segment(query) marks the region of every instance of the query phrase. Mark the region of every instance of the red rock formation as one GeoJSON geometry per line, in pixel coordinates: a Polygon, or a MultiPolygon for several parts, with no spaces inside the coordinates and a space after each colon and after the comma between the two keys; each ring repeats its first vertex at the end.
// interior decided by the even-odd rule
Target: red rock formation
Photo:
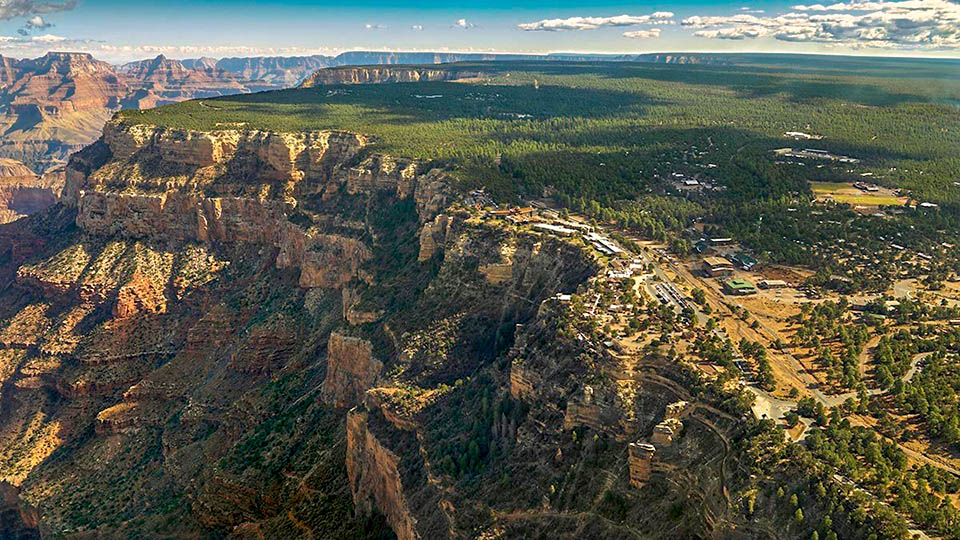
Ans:
{"type": "Polygon", "coordinates": [[[416,530],[416,520],[410,513],[403,491],[403,487],[398,468],[400,460],[398,456],[385,447],[368,428],[368,413],[352,409],[347,415],[347,443],[346,466],[355,505],[362,511],[369,512],[374,504],[379,511],[384,514],[399,540],[414,540],[421,537],[416,530]]]}
{"type": "Polygon", "coordinates": [[[198,98],[219,96],[247,92],[247,87],[233,74],[215,68],[197,69],[188,69],[180,61],[168,59],[162,54],[153,59],[130,63],[121,67],[120,73],[136,82],[141,92],[148,92],[156,98],[151,105],[156,106],[182,100],[187,96],[198,98]]]}
{"type": "Polygon", "coordinates": [[[336,407],[352,406],[358,403],[364,392],[374,384],[383,366],[382,362],[372,357],[372,345],[369,341],[335,332],[330,335],[327,350],[328,354],[327,373],[322,386],[322,395],[325,402],[336,407]]]}
{"type": "Polygon", "coordinates": [[[42,537],[39,532],[39,512],[19,498],[19,489],[5,481],[0,483],[0,538],[7,540],[38,540],[42,537]]]}
{"type": "Polygon", "coordinates": [[[63,172],[52,172],[42,177],[37,175],[27,167],[18,161],[0,158],[0,224],[16,220],[23,216],[44,210],[55,204],[63,184],[63,172]]]}
{"type": "Polygon", "coordinates": [[[628,459],[630,484],[634,487],[640,487],[647,483],[649,479],[652,465],[652,461],[656,451],[654,446],[649,444],[635,442],[628,445],[628,459]]]}

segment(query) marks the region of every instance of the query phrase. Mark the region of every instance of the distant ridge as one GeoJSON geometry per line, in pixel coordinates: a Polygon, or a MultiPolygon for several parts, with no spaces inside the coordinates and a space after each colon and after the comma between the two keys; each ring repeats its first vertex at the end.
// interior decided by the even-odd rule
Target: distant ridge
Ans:
{"type": "Polygon", "coordinates": [[[730,63],[719,55],[710,55],[679,53],[611,54],[563,53],[535,54],[416,52],[348,51],[335,56],[318,55],[289,57],[234,57],[217,60],[205,58],[183,60],[182,64],[189,69],[214,68],[231,73],[248,83],[250,89],[262,89],[297,86],[319,69],[349,66],[376,65],[415,65],[485,61],[518,61],[522,60],[600,62],[649,62],[683,64],[717,64],[730,63]]]}

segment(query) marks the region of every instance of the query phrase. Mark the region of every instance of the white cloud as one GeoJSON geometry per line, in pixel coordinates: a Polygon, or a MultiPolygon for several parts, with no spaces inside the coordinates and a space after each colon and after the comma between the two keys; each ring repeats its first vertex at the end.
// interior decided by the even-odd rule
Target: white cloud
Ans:
{"type": "Polygon", "coordinates": [[[476,25],[467,21],[465,18],[461,18],[454,22],[453,26],[456,27],[466,29],[474,28],[476,25]]]}
{"type": "Polygon", "coordinates": [[[411,28],[412,29],[416,31],[422,31],[424,30],[424,26],[419,24],[415,24],[417,25],[412,25],[411,28]]]}
{"type": "Polygon", "coordinates": [[[680,24],[696,29],[694,36],[715,39],[750,39],[764,37],[793,42],[813,42],[854,46],[913,49],[920,48],[960,48],[960,3],[949,0],[904,0],[900,1],[866,0],[843,3],[796,5],[788,12],[775,16],[757,16],[746,13],[727,16],[709,17],[693,16],[682,20],[680,24]]]}
{"type": "Polygon", "coordinates": [[[642,30],[629,31],[622,33],[623,37],[634,39],[652,39],[659,38],[661,33],[661,28],[650,28],[652,29],[642,30]]]}
{"type": "Polygon", "coordinates": [[[647,24],[669,24],[674,16],[673,12],[655,12],[648,15],[634,16],[625,14],[611,17],[585,17],[579,16],[562,19],[545,19],[530,23],[523,23],[516,25],[520,29],[526,31],[555,31],[578,30],[592,30],[604,27],[616,27],[633,26],[647,24]]]}
{"type": "Polygon", "coordinates": [[[41,29],[49,28],[55,26],[39,15],[35,15],[27,20],[26,25],[32,28],[41,29]]]}
{"type": "Polygon", "coordinates": [[[72,41],[70,39],[65,37],[49,34],[44,34],[46,35],[33,36],[29,39],[33,42],[38,43],[60,43],[68,41],[72,41]]]}
{"type": "Polygon", "coordinates": [[[19,17],[27,17],[38,14],[51,13],[72,10],[77,6],[77,0],[69,0],[62,2],[37,2],[33,0],[0,0],[0,20],[7,20],[19,17]]]}
{"type": "Polygon", "coordinates": [[[368,23],[364,25],[364,29],[369,31],[378,30],[382,30],[388,28],[386,25],[378,24],[372,24],[368,23]]]}

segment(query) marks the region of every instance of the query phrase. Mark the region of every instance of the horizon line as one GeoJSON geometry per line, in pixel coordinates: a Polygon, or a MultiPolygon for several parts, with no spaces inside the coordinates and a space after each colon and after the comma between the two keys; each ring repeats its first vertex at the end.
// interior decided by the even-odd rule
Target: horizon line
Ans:
{"type": "MultiPolygon", "coordinates": [[[[810,52],[750,50],[744,51],[689,50],[629,51],[595,51],[557,50],[545,52],[513,51],[486,51],[464,50],[422,49],[399,50],[370,48],[358,48],[354,49],[343,49],[336,53],[291,54],[236,56],[186,56],[178,59],[163,53],[121,63],[107,62],[117,66],[155,59],[159,57],[169,58],[180,61],[207,58],[219,60],[238,58],[294,58],[317,57],[336,58],[349,53],[419,54],[505,55],[538,57],[557,55],[608,56],[636,56],[672,54],[678,55],[691,54],[726,56],[746,55],[787,56],[811,56],[863,58],[910,59],[949,61],[960,61],[960,55],[956,56],[913,54],[899,54],[836,52],[810,52]]],[[[37,57],[26,57],[0,56],[20,60],[38,59],[50,54],[86,54],[97,60],[97,55],[88,51],[50,50],[37,57]]]]}

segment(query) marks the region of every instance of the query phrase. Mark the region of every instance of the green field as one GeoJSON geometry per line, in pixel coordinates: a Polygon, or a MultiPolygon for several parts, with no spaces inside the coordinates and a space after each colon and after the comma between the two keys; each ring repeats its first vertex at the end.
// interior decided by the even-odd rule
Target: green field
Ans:
{"type": "Polygon", "coordinates": [[[810,186],[813,193],[822,198],[828,198],[836,202],[859,206],[903,206],[907,199],[886,194],[862,192],[853,187],[851,183],[823,182],[811,182],[810,186]]]}
{"type": "MultiPolygon", "coordinates": [[[[457,65],[481,71],[485,77],[475,81],[343,86],[289,90],[181,103],[147,111],[120,113],[125,121],[205,130],[229,127],[240,121],[250,128],[273,130],[347,129],[374,136],[373,150],[430,161],[450,168],[466,187],[485,186],[503,201],[541,195],[547,188],[569,207],[661,239],[699,218],[713,223],[774,259],[786,262],[811,262],[811,236],[836,237],[836,232],[812,230],[824,227],[822,218],[811,222],[805,212],[787,215],[787,208],[805,207],[814,198],[809,182],[858,180],[862,172],[874,172],[873,182],[910,191],[916,200],[937,202],[944,211],[936,216],[938,222],[914,228],[918,243],[950,240],[936,230],[960,230],[960,135],[960,88],[956,61],[829,58],[741,55],[729,59],[742,65],[672,65],[644,63],[495,62],[457,65]],[[794,164],[779,163],[772,150],[786,146],[814,147],[861,160],[856,166],[830,162],[794,164]],[[675,174],[704,176],[720,188],[709,193],[681,194],[670,188],[669,179],[675,174]],[[786,130],[823,134],[822,140],[799,143],[784,137],[786,130]]],[[[884,229],[887,224],[864,222],[849,230],[884,229]]],[[[902,219],[930,219],[922,214],[902,219]]],[[[898,223],[899,231],[915,223],[898,223]]],[[[840,214],[833,221],[854,219],[840,214]]]]}

